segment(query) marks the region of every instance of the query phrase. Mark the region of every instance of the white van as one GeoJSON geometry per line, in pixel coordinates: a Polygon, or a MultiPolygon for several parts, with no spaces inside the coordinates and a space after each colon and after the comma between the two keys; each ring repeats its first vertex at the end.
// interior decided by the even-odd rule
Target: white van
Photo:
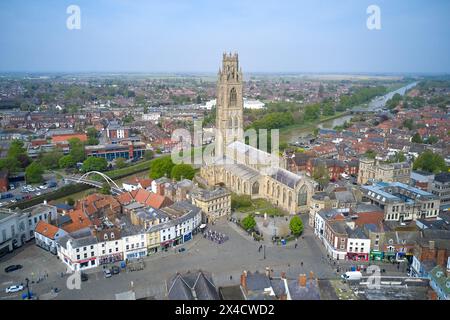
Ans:
{"type": "Polygon", "coordinates": [[[358,271],[349,271],[351,272],[347,272],[341,275],[341,278],[345,281],[352,280],[357,281],[362,279],[362,273],[358,271]]]}

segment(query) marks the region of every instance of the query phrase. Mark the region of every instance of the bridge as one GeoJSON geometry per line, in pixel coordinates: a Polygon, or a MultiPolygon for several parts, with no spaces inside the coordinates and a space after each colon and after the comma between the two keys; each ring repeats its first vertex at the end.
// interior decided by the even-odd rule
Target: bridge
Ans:
{"type": "Polygon", "coordinates": [[[111,189],[111,193],[114,195],[122,194],[125,191],[117,185],[112,179],[103,173],[96,171],[92,171],[86,173],[79,177],[64,177],[64,181],[69,181],[75,183],[81,183],[93,186],[97,188],[102,188],[104,183],[104,182],[97,181],[89,179],[88,180],[89,176],[93,175],[97,175],[103,178],[104,181],[107,182],[111,189]]]}

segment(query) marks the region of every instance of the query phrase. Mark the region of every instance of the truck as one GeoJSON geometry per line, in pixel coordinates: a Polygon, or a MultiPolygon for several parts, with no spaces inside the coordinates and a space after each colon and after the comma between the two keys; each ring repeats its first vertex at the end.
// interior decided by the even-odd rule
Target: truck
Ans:
{"type": "Polygon", "coordinates": [[[340,276],[345,281],[357,281],[362,279],[362,273],[358,271],[348,271],[350,272],[346,272],[340,276]]]}

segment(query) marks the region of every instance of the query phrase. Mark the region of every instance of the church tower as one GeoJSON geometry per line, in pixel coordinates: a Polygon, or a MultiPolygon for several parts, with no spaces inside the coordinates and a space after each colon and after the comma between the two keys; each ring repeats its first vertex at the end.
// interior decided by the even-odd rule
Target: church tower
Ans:
{"type": "Polygon", "coordinates": [[[216,109],[216,155],[220,156],[225,154],[226,146],[234,141],[243,141],[243,80],[242,71],[239,67],[238,54],[229,54],[223,53],[222,67],[219,71],[218,75],[216,109]]]}

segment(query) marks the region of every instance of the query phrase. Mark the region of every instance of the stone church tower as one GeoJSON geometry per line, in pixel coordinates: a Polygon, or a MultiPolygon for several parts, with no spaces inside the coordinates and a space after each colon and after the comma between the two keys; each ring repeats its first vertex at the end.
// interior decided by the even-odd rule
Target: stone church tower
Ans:
{"type": "Polygon", "coordinates": [[[216,109],[216,156],[223,156],[226,150],[226,146],[235,141],[243,141],[243,80],[242,71],[239,67],[238,54],[229,54],[223,53],[222,67],[219,71],[218,75],[216,109]]]}

